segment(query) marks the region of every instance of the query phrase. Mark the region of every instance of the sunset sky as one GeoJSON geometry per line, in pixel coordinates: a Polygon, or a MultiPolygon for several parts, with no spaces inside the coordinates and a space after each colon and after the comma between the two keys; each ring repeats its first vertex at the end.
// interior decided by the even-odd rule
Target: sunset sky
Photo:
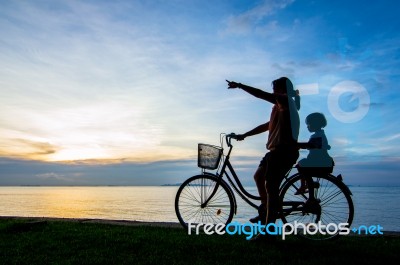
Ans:
{"type": "MultiPolygon", "coordinates": [[[[329,121],[325,131],[336,162],[336,173],[343,172],[348,183],[400,185],[400,123],[398,119],[400,111],[400,43],[399,1],[321,1],[293,0],[237,1],[228,0],[214,1],[189,0],[151,1],[58,1],[45,0],[41,1],[2,1],[0,19],[0,185],[154,185],[180,182],[199,171],[196,160],[198,142],[219,144],[219,133],[243,133],[268,120],[272,106],[239,90],[228,90],[225,79],[239,81],[271,92],[271,81],[284,75],[290,78],[302,96],[300,141],[307,141],[310,135],[304,123],[305,116],[313,112],[323,112],[329,121]]],[[[236,144],[234,152],[238,170],[246,183],[252,184],[252,175],[265,151],[266,133],[236,144]]]]}

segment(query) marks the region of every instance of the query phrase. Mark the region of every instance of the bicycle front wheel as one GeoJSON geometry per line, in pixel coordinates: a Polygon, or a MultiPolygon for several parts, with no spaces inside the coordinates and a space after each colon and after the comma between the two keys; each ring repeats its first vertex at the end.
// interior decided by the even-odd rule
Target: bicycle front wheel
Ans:
{"type": "Polygon", "coordinates": [[[299,236],[315,240],[323,240],[332,239],[338,237],[343,227],[349,229],[353,219],[354,213],[354,207],[350,191],[343,182],[332,175],[324,175],[312,177],[314,189],[314,196],[316,200],[309,200],[310,193],[298,194],[301,183],[302,176],[298,174],[290,179],[281,189],[280,196],[282,207],[281,218],[284,223],[290,223],[293,225],[297,223],[300,230],[297,232],[299,236]]]}
{"type": "Polygon", "coordinates": [[[234,198],[229,188],[225,182],[221,181],[218,183],[217,177],[210,175],[199,175],[190,178],[183,183],[178,190],[175,200],[175,209],[177,217],[182,226],[187,229],[189,221],[193,224],[210,223],[215,225],[219,223],[227,224],[231,222],[234,212],[234,198]]]}

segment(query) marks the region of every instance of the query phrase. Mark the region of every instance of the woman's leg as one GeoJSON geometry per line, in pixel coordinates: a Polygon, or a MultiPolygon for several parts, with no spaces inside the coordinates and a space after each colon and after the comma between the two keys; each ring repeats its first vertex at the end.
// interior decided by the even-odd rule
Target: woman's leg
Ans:
{"type": "Polygon", "coordinates": [[[254,179],[258,190],[259,195],[261,198],[261,202],[264,206],[265,205],[267,204],[267,195],[265,177],[266,171],[266,167],[264,166],[259,166],[254,175],[254,179]]]}

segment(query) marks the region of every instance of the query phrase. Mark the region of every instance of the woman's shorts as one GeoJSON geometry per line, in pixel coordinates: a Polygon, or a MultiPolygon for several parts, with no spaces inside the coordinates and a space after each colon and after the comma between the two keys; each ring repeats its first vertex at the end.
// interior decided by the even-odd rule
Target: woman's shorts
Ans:
{"type": "Polygon", "coordinates": [[[266,167],[266,181],[270,178],[278,178],[282,179],[285,175],[293,166],[296,162],[299,156],[299,153],[297,149],[276,149],[269,152],[264,156],[260,162],[259,167],[266,167]]]}

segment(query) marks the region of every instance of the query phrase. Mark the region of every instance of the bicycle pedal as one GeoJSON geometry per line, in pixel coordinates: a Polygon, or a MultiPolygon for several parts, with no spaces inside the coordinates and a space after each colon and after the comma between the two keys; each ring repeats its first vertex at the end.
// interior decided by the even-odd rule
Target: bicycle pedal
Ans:
{"type": "Polygon", "coordinates": [[[318,189],[320,187],[320,183],[318,182],[314,182],[313,184],[313,188],[316,189],[318,189]]]}
{"type": "Polygon", "coordinates": [[[309,200],[305,203],[303,212],[315,214],[319,214],[321,211],[320,200],[318,199],[311,199],[313,200],[309,200]]]}

